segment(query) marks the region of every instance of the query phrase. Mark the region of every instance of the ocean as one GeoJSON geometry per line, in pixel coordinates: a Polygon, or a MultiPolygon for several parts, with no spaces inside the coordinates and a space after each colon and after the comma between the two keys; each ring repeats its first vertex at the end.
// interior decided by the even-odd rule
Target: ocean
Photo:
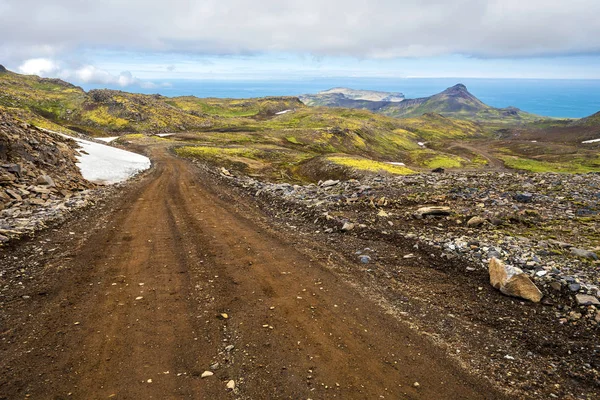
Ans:
{"type": "MultiPolygon", "coordinates": [[[[134,91],[148,94],[159,93],[166,96],[174,96],[193,95],[199,97],[244,98],[270,96],[292,96],[315,92],[339,86],[361,89],[401,92],[408,98],[426,97],[440,92],[449,87],[459,83],[465,84],[471,93],[487,104],[496,107],[514,106],[528,112],[548,117],[581,118],[600,111],[600,80],[559,80],[503,79],[445,78],[406,78],[402,79],[378,78],[308,78],[293,80],[238,81],[206,80],[175,80],[167,81],[169,86],[150,89],[137,89],[134,91]]],[[[87,85],[86,90],[96,87],[87,85]]]]}

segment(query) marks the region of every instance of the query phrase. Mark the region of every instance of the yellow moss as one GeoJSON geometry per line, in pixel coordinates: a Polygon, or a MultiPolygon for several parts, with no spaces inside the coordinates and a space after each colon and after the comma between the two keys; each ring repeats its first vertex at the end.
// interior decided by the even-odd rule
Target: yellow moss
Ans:
{"type": "Polygon", "coordinates": [[[413,174],[415,172],[408,168],[403,166],[394,165],[382,162],[361,158],[338,156],[333,156],[326,158],[330,161],[336,164],[363,171],[380,172],[382,171],[394,174],[403,175],[413,174]]]}
{"type": "Polygon", "coordinates": [[[86,116],[91,120],[97,124],[103,126],[107,125],[119,128],[121,128],[129,124],[128,120],[111,115],[108,110],[108,107],[104,106],[99,107],[86,113],[86,116]]]}

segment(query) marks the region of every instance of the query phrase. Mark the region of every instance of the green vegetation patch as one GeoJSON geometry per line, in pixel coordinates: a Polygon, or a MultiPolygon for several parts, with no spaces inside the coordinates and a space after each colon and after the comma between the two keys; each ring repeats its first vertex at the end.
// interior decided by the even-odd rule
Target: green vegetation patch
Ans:
{"type": "Polygon", "coordinates": [[[331,156],[326,159],[339,165],[362,171],[377,172],[385,172],[400,175],[406,175],[415,173],[414,171],[406,167],[372,160],[363,158],[340,156],[331,156]]]}
{"type": "Polygon", "coordinates": [[[505,164],[509,168],[538,173],[550,172],[565,173],[579,173],[600,172],[600,159],[590,160],[576,158],[569,162],[559,162],[545,161],[530,159],[526,159],[510,155],[498,156],[505,164]]]}

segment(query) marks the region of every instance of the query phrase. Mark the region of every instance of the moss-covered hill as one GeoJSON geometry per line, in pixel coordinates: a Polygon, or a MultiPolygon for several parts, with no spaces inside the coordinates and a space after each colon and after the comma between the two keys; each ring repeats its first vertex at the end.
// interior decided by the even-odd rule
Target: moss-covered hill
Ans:
{"type": "Polygon", "coordinates": [[[430,97],[404,100],[400,102],[359,100],[349,98],[340,94],[332,95],[326,91],[313,95],[307,95],[301,96],[302,101],[310,106],[344,107],[369,110],[383,115],[400,118],[417,117],[429,113],[437,113],[448,117],[486,123],[518,124],[532,122],[542,119],[542,117],[527,113],[513,107],[503,108],[495,108],[487,105],[470,93],[464,85],[458,84],[430,97]]]}

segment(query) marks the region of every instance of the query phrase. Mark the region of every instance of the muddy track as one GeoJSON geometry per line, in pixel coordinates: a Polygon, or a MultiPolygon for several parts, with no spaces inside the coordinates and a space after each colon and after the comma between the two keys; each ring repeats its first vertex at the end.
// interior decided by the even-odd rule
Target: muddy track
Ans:
{"type": "Polygon", "coordinates": [[[0,399],[32,398],[37,399],[168,399],[172,398],[321,399],[328,398],[353,399],[491,399],[502,398],[483,380],[467,374],[432,343],[387,312],[317,260],[297,249],[297,245],[257,223],[257,215],[219,197],[219,187],[206,188],[199,170],[160,148],[153,150],[154,169],[98,214],[44,234],[40,238],[1,250],[2,263],[29,258],[38,248],[59,247],[53,252],[40,250],[38,261],[44,266],[31,272],[27,285],[30,299],[23,299],[21,290],[4,299],[0,329],[0,399]],[[212,366],[213,377],[200,378],[212,366]],[[225,387],[231,379],[236,383],[233,391],[225,387]]]}

